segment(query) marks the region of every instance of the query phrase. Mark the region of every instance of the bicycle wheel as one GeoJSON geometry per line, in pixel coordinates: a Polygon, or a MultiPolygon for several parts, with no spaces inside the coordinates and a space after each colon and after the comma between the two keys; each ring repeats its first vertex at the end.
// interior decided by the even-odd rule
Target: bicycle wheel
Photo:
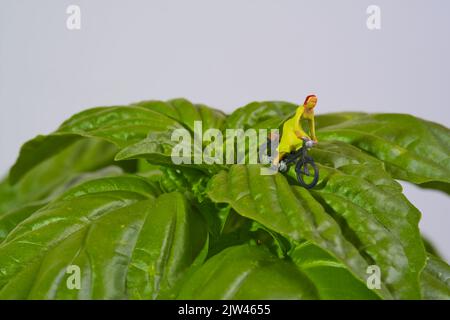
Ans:
{"type": "Polygon", "coordinates": [[[298,161],[295,168],[297,176],[297,179],[300,184],[307,189],[311,189],[317,184],[319,176],[319,172],[317,167],[312,158],[308,158],[303,161],[298,161]]]}

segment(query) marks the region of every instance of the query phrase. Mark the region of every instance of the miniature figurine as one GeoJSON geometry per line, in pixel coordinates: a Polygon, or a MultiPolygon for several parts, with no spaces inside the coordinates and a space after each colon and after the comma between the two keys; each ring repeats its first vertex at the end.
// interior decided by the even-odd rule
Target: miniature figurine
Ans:
{"type": "MultiPolygon", "coordinates": [[[[303,104],[298,107],[294,116],[283,123],[281,138],[272,162],[272,169],[277,171],[284,172],[288,171],[288,166],[295,163],[295,168],[298,182],[307,189],[313,188],[317,184],[319,176],[318,169],[312,157],[307,154],[308,149],[312,148],[318,141],[315,133],[314,110],[318,98],[314,95],[308,95],[303,104]],[[309,126],[310,136],[302,129],[301,122],[304,119],[308,120],[309,126]]],[[[267,146],[271,146],[278,137],[270,137],[264,150],[267,150],[267,146]]]]}
{"type": "Polygon", "coordinates": [[[298,107],[294,116],[286,121],[283,125],[281,140],[277,149],[277,154],[273,160],[272,164],[276,167],[278,167],[281,159],[287,154],[298,149],[302,145],[304,140],[308,141],[312,140],[314,144],[318,142],[315,132],[314,111],[317,101],[317,97],[314,95],[308,95],[303,104],[298,107]],[[309,122],[310,133],[311,137],[301,128],[301,119],[307,119],[309,122]]]}

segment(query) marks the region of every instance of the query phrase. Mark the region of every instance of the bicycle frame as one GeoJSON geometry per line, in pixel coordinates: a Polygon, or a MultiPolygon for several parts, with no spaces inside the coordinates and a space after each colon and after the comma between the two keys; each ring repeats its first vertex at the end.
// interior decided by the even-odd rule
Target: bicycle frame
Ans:
{"type": "Polygon", "coordinates": [[[285,158],[281,160],[284,161],[287,166],[293,163],[297,162],[297,161],[299,158],[304,161],[307,156],[307,150],[306,143],[304,140],[302,147],[294,151],[293,151],[284,157],[285,158]]]}

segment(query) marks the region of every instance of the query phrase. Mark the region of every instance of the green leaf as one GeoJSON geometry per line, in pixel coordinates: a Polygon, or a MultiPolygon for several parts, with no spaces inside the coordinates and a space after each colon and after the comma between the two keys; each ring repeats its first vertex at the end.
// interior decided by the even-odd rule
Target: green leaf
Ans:
{"type": "Polygon", "coordinates": [[[205,176],[201,171],[195,169],[189,168],[183,168],[183,170],[175,169],[168,167],[162,167],[161,171],[163,172],[163,175],[159,181],[162,190],[169,192],[178,191],[184,194],[191,200],[197,199],[201,202],[205,196],[205,191],[207,183],[209,177],[205,176]]]}
{"type": "Polygon", "coordinates": [[[222,128],[226,117],[222,112],[200,104],[195,105],[185,99],[175,99],[167,102],[155,101],[142,102],[128,106],[98,107],[86,110],[75,115],[63,123],[57,131],[50,135],[37,137],[24,144],[17,161],[10,171],[10,181],[15,185],[27,172],[40,163],[63,150],[78,140],[82,137],[103,139],[115,145],[120,149],[127,147],[147,138],[148,134],[169,131],[186,126],[193,131],[195,121],[202,121],[203,130],[213,127],[222,128]]]}
{"type": "Polygon", "coordinates": [[[196,153],[201,156],[203,155],[203,151],[201,147],[194,143],[193,139],[188,141],[184,140],[181,142],[171,140],[171,131],[152,133],[146,138],[140,141],[123,149],[116,155],[115,159],[119,161],[134,159],[144,159],[151,163],[171,167],[176,167],[185,170],[200,170],[208,174],[217,172],[227,166],[215,163],[211,164],[207,163],[204,156],[202,162],[197,164],[194,158],[196,153]],[[172,158],[172,149],[178,145],[184,145],[190,152],[184,160],[188,163],[175,164],[172,158]]]}
{"type": "Polygon", "coordinates": [[[375,293],[367,288],[366,284],[355,277],[343,264],[339,262],[326,252],[310,242],[306,241],[294,247],[289,255],[294,262],[299,268],[314,284],[317,289],[318,293],[320,299],[337,299],[341,300],[346,299],[380,299],[375,293]]]}
{"type": "Polygon", "coordinates": [[[315,121],[316,127],[317,129],[321,129],[330,126],[336,125],[341,123],[347,121],[359,118],[367,115],[367,113],[359,112],[336,112],[338,113],[333,113],[319,114],[315,115],[315,121]]]}
{"type": "Polygon", "coordinates": [[[27,173],[38,164],[50,158],[54,155],[59,153],[70,145],[79,140],[80,138],[75,135],[59,136],[44,136],[40,135],[26,143],[21,147],[19,157],[17,161],[10,171],[9,176],[9,180],[11,184],[15,184],[27,173]]]}
{"type": "Polygon", "coordinates": [[[188,204],[180,193],[163,194],[153,206],[139,233],[139,236],[134,249],[127,277],[128,296],[133,299],[139,299],[174,298],[177,286],[189,270],[194,262],[199,265],[205,257],[202,251],[206,244],[206,229],[201,216],[190,208],[188,204]]]}
{"type": "Polygon", "coordinates": [[[319,140],[337,140],[349,143],[385,162],[387,168],[395,178],[410,181],[418,184],[434,182],[439,182],[448,185],[450,181],[450,131],[446,127],[405,114],[371,114],[350,119],[324,128],[318,131],[319,140]]]}
{"type": "Polygon", "coordinates": [[[238,129],[240,128],[244,129],[255,128],[276,128],[290,115],[295,112],[297,105],[291,103],[279,101],[265,101],[263,102],[252,102],[243,107],[237,109],[227,118],[225,126],[228,128],[238,129]]]}
{"type": "Polygon", "coordinates": [[[9,183],[8,179],[3,179],[0,183],[0,216],[5,212],[13,208],[13,204],[16,200],[17,194],[13,187],[9,183]]]}
{"type": "Polygon", "coordinates": [[[34,213],[17,225],[0,245],[0,297],[9,299],[40,298],[123,298],[125,287],[119,283],[119,276],[111,266],[118,262],[119,270],[124,264],[124,256],[116,254],[123,251],[122,243],[131,243],[130,233],[137,228],[137,221],[143,218],[143,208],[133,206],[147,199],[143,194],[151,193],[152,189],[146,186],[138,193],[122,188],[120,182],[124,178],[116,177],[117,184],[107,183],[112,189],[108,192],[101,188],[99,193],[93,192],[66,200],[55,201],[34,213]],[[66,285],[66,268],[70,265],[80,266],[83,275],[82,290],[69,290],[66,285]],[[109,267],[112,272],[106,276],[109,280],[101,278],[109,267]],[[96,269],[96,281],[91,277],[96,269]],[[91,246],[86,245],[93,235],[91,246]],[[114,223],[110,219],[117,219],[114,223]]]}
{"type": "Polygon", "coordinates": [[[119,148],[123,148],[147,137],[149,132],[164,131],[182,127],[178,122],[162,114],[146,108],[137,106],[118,106],[114,107],[98,107],[81,112],[75,115],[63,123],[57,131],[50,135],[46,136],[39,136],[34,139],[29,141],[22,146],[19,157],[16,163],[12,168],[10,172],[10,181],[14,184],[18,182],[27,172],[40,163],[45,160],[60,152],[83,137],[103,139],[115,145],[119,148]]]}
{"type": "Polygon", "coordinates": [[[427,253],[428,254],[436,257],[440,259],[443,259],[441,254],[435,246],[427,237],[422,234],[422,239],[424,246],[425,250],[427,253]]]}
{"type": "Polygon", "coordinates": [[[123,172],[120,168],[112,166],[115,153],[117,152],[117,148],[109,143],[96,139],[82,139],[67,148],[40,163],[25,175],[18,184],[12,185],[6,179],[0,187],[0,215],[8,210],[17,209],[21,206],[31,202],[52,198],[71,186],[86,180],[107,175],[114,175],[123,172]]]}
{"type": "Polygon", "coordinates": [[[425,260],[425,253],[418,226],[420,215],[419,211],[413,206],[409,202],[402,193],[401,186],[391,178],[383,169],[382,163],[366,155],[357,155],[358,151],[342,143],[333,142],[323,145],[312,153],[317,162],[324,165],[319,166],[321,184],[312,191],[313,196],[320,202],[327,212],[339,222],[346,237],[351,240],[362,254],[381,268],[386,285],[400,298],[418,298],[419,289],[418,284],[419,275],[424,266],[425,260]],[[336,157],[337,153],[342,157],[336,157]]]}
{"type": "Polygon", "coordinates": [[[177,299],[295,299],[317,299],[317,293],[313,285],[306,276],[299,271],[294,264],[288,261],[284,261],[273,255],[267,250],[260,247],[245,245],[227,248],[210,259],[187,280],[181,289],[177,299]]]}
{"type": "MultiPolygon", "coordinates": [[[[175,165],[171,157],[172,148],[179,143],[170,140],[173,129],[187,129],[191,138],[195,121],[201,121],[203,131],[211,128],[260,129],[277,128],[296,111],[297,105],[285,102],[254,102],[236,110],[228,117],[221,111],[183,99],[165,101],[145,101],[126,106],[100,107],[78,113],[63,123],[57,131],[47,136],[39,136],[24,145],[7,181],[0,182],[0,299],[216,299],[450,299],[449,266],[436,257],[426,254],[418,226],[421,213],[402,195],[402,187],[394,178],[411,181],[423,187],[442,190],[450,194],[450,137],[449,128],[407,115],[347,112],[316,115],[316,125],[320,143],[309,151],[320,170],[319,182],[312,191],[299,187],[293,167],[286,175],[262,176],[259,165],[211,165],[207,164],[175,165]],[[377,265],[381,271],[381,289],[367,289],[368,265],[377,265]],[[73,290],[68,287],[73,278],[68,270],[69,266],[79,266],[81,274],[81,289],[73,290]]],[[[202,150],[191,142],[191,155],[202,150]]]]}
{"type": "Polygon", "coordinates": [[[433,300],[450,300],[450,267],[448,264],[434,256],[429,254],[427,258],[427,262],[426,266],[421,275],[421,285],[424,299],[433,300]]]}
{"type": "Polygon", "coordinates": [[[142,101],[133,105],[144,107],[154,111],[158,112],[178,121],[183,124],[192,131],[194,130],[194,121],[202,121],[203,130],[211,128],[216,128],[220,130],[223,126],[226,118],[225,114],[221,110],[214,109],[202,104],[194,104],[187,100],[182,98],[173,99],[166,102],[160,101],[142,101]]]}
{"type": "Polygon", "coordinates": [[[4,240],[9,233],[20,223],[46,204],[45,202],[36,202],[21,207],[18,209],[10,211],[0,216],[0,244],[4,240]]]}
{"type": "Polygon", "coordinates": [[[216,109],[211,108],[203,104],[197,104],[195,105],[199,112],[200,113],[203,125],[203,130],[206,130],[210,128],[215,128],[220,130],[224,127],[227,116],[221,111],[216,109]]]}
{"type": "MultiPolygon", "coordinates": [[[[176,193],[162,195],[154,202],[159,192],[152,183],[147,183],[145,179],[133,176],[123,176],[90,181],[66,192],[56,200],[33,213],[24,212],[22,221],[12,229],[0,245],[0,297],[6,299],[122,299],[128,297],[126,284],[130,263],[138,266],[140,259],[157,270],[167,272],[163,274],[159,272],[153,273],[155,282],[159,284],[155,291],[169,289],[192,261],[205,243],[205,234],[200,231],[202,227],[201,223],[192,212],[188,211],[181,195],[176,193]],[[71,290],[66,286],[70,275],[65,272],[70,265],[77,265],[81,271],[81,290],[71,290]],[[162,254],[148,256],[142,255],[146,248],[141,246],[151,240],[150,249],[162,254]],[[165,259],[173,255],[177,258],[165,259]]],[[[140,283],[140,277],[133,277],[135,285],[140,283]]],[[[141,280],[149,280],[153,271],[149,269],[149,275],[141,280]]],[[[141,296],[150,299],[153,295],[147,296],[141,296]]]]}
{"type": "Polygon", "coordinates": [[[121,148],[136,142],[146,137],[149,132],[154,131],[164,131],[181,127],[178,122],[162,114],[149,109],[137,106],[116,106],[114,107],[99,107],[87,110],[77,114],[64,122],[56,132],[59,134],[76,134],[89,137],[96,137],[103,138],[115,144],[121,148]]]}
{"type": "Polygon", "coordinates": [[[172,165],[174,164],[171,158],[172,148],[177,145],[178,142],[172,141],[170,137],[171,132],[167,131],[168,132],[152,133],[146,138],[121,150],[115,157],[117,161],[133,159],[145,159],[152,164],[167,165],[172,165]]]}
{"type": "MultiPolygon", "coordinates": [[[[339,225],[310,194],[306,189],[289,185],[285,177],[281,174],[269,175],[260,175],[260,165],[233,165],[228,172],[222,171],[210,180],[208,194],[213,201],[227,203],[240,214],[253,220],[274,231],[295,241],[308,240],[330,253],[343,263],[357,276],[361,279],[365,279],[368,263],[360,254],[353,244],[345,238],[339,225]]],[[[379,293],[385,297],[390,297],[389,293],[384,287],[379,293]]]]}
{"type": "Polygon", "coordinates": [[[91,180],[76,186],[68,190],[56,199],[59,201],[73,200],[83,196],[88,196],[93,194],[98,195],[102,195],[105,193],[110,193],[126,191],[139,195],[143,198],[148,199],[152,199],[161,194],[161,191],[157,183],[153,182],[141,177],[133,175],[120,175],[122,176],[107,177],[99,179],[91,180]]]}
{"type": "MultiPolygon", "coordinates": [[[[320,187],[311,194],[305,189],[295,186],[290,186],[285,178],[280,174],[269,176],[260,175],[260,166],[233,165],[229,172],[222,172],[212,178],[209,185],[209,195],[213,201],[228,203],[240,214],[257,221],[266,227],[296,241],[308,240],[334,256],[361,280],[365,280],[367,266],[375,263],[382,269],[382,281],[394,296],[400,298],[420,298],[418,276],[424,265],[425,258],[423,245],[418,230],[419,213],[404,197],[398,189],[394,194],[396,184],[387,183],[383,171],[378,168],[378,173],[373,165],[364,167],[371,172],[364,177],[354,176],[351,172],[361,172],[361,165],[344,165],[340,170],[320,166],[320,187]]],[[[385,288],[378,293],[385,297],[390,297],[385,288]]],[[[328,161],[333,160],[333,153],[329,151],[330,157],[328,161]]]]}

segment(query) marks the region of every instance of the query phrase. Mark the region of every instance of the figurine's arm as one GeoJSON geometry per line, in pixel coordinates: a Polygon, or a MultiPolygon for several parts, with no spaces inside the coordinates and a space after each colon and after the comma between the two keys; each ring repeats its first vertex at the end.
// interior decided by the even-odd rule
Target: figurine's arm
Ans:
{"type": "Polygon", "coordinates": [[[308,136],[303,130],[300,123],[302,115],[303,115],[304,111],[304,106],[299,106],[294,117],[294,132],[296,136],[300,139],[308,136]]]}
{"type": "Polygon", "coordinates": [[[316,143],[317,142],[317,138],[315,132],[315,124],[314,115],[312,115],[311,119],[309,121],[310,130],[312,141],[313,139],[316,143]]]}

